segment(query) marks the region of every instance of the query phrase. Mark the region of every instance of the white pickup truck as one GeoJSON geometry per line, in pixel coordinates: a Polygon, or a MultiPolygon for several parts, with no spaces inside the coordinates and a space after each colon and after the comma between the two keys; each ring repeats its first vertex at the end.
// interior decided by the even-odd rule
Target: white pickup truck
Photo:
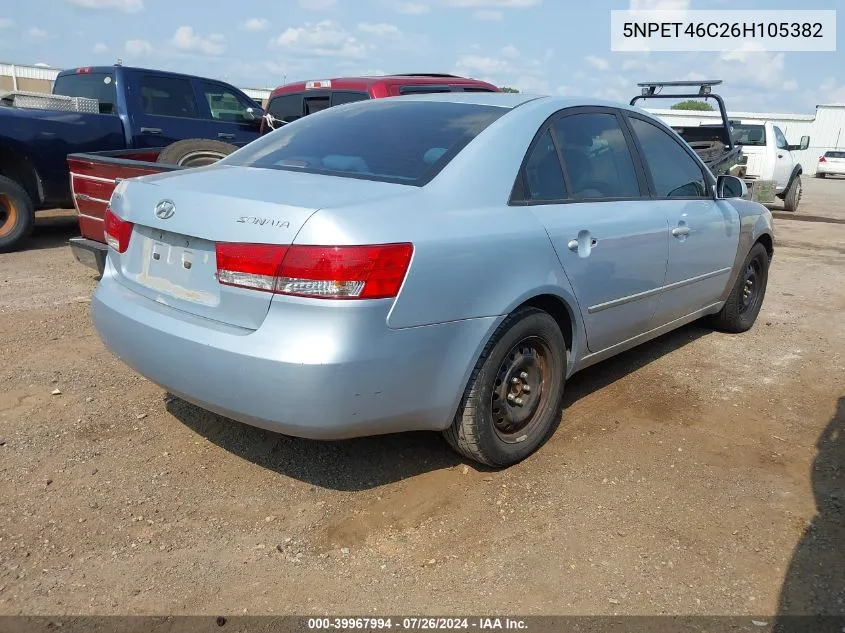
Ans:
{"type": "Polygon", "coordinates": [[[807,149],[811,137],[803,135],[799,145],[790,145],[778,126],[769,121],[762,123],[740,123],[731,121],[733,140],[741,147],[742,155],[731,173],[744,179],[749,189],[749,197],[761,203],[772,203],[776,197],[783,200],[785,211],[796,211],[799,204],[802,190],[801,180],[802,167],[792,152],[807,149]]]}

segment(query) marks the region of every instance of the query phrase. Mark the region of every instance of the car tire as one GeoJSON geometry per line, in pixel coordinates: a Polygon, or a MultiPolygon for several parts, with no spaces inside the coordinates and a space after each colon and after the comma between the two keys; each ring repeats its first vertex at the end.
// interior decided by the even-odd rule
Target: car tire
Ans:
{"type": "Polygon", "coordinates": [[[740,333],[749,330],[754,324],[762,306],[766,290],[770,260],[764,245],[758,242],[750,250],[743,263],[732,290],[727,300],[720,311],[712,317],[711,322],[714,328],[728,333],[740,333]]]}
{"type": "Polygon", "coordinates": [[[501,468],[516,464],[537,450],[556,430],[561,420],[568,353],[564,337],[555,319],[544,311],[534,308],[523,308],[509,315],[500,325],[483,350],[474,368],[452,425],[443,433],[447,441],[460,455],[487,466],[501,468]]]}
{"type": "Polygon", "coordinates": [[[198,167],[212,164],[234,152],[238,147],[234,145],[220,141],[207,139],[186,139],[174,143],[165,147],[159,155],[156,161],[158,163],[172,164],[187,167],[198,167]]]}
{"type": "Polygon", "coordinates": [[[15,250],[28,238],[34,228],[35,218],[35,210],[33,202],[28,194],[18,183],[4,176],[0,176],[0,252],[7,252],[15,250]]]}
{"type": "Polygon", "coordinates": [[[800,202],[802,190],[801,176],[797,175],[791,184],[789,189],[784,198],[784,207],[786,211],[796,211],[800,202]]]}
{"type": "Polygon", "coordinates": [[[826,174],[822,172],[817,172],[816,175],[817,178],[825,178],[826,174]]]}

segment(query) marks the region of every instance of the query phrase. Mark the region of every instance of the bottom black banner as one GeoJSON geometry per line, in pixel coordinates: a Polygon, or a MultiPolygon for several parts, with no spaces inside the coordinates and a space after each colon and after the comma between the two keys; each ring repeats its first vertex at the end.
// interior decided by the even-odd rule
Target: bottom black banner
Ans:
{"type": "Polygon", "coordinates": [[[330,631],[347,632],[426,631],[505,631],[543,633],[845,633],[845,614],[837,616],[516,616],[224,616],[0,616],[0,633],[268,633],[289,633],[330,631]]]}

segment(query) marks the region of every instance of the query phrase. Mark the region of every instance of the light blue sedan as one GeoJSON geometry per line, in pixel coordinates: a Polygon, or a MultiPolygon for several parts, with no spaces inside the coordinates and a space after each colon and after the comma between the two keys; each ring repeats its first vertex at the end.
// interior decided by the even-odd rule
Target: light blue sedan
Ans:
{"type": "Polygon", "coordinates": [[[445,93],[370,100],[331,108],[293,122],[209,166],[123,181],[115,190],[105,224],[110,252],[91,305],[95,327],[109,349],[140,374],[187,401],[242,422],[293,436],[332,439],[413,430],[439,430],[462,455],[497,468],[514,464],[540,447],[560,424],[565,380],[577,371],[703,316],[728,333],[749,330],[762,307],[773,248],[772,216],[764,206],[744,199],[744,183],[728,175],[715,178],[673,130],[641,109],[602,101],[500,93],[445,93]]]}

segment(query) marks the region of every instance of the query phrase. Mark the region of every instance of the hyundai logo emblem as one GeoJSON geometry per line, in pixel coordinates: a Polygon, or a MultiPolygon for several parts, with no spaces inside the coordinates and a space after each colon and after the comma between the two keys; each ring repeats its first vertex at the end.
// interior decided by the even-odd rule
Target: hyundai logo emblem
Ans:
{"type": "Polygon", "coordinates": [[[175,204],[170,200],[161,200],[155,207],[155,214],[159,219],[166,220],[170,218],[174,215],[175,211],[175,204]]]}

